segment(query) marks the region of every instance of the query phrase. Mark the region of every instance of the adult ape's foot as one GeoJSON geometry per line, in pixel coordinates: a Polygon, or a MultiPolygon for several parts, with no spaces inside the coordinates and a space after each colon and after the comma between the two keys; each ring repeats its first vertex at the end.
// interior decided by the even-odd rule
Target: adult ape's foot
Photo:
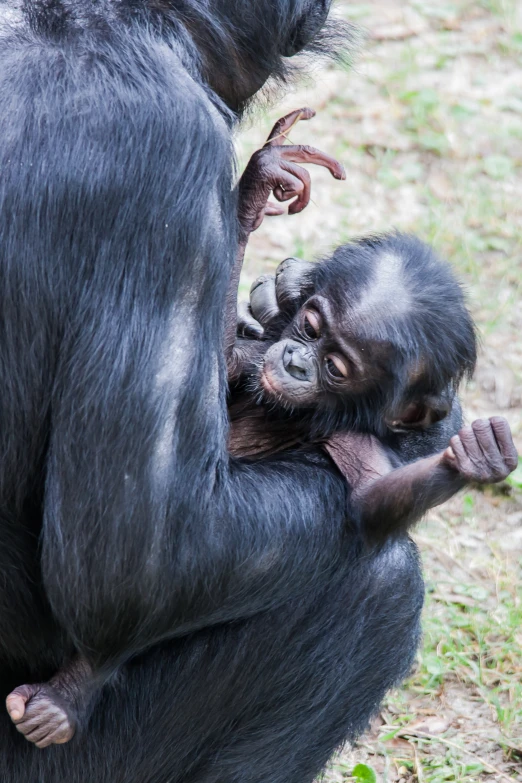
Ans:
{"type": "Polygon", "coordinates": [[[75,734],[77,722],[73,714],[73,709],[59,693],[55,688],[48,684],[20,685],[8,695],[6,701],[7,710],[18,731],[39,748],[44,748],[54,744],[62,744],[68,742],[75,734]]]}

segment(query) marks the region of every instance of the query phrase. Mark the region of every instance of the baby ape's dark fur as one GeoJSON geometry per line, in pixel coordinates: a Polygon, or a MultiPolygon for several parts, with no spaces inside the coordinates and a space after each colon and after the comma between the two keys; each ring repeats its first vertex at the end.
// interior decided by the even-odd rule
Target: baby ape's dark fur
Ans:
{"type": "MultiPolygon", "coordinates": [[[[289,259],[280,266],[277,278],[277,293],[282,309],[270,312],[272,291],[262,292],[263,286],[274,287],[274,280],[262,279],[253,292],[252,309],[264,310],[268,317],[261,351],[255,342],[246,345],[242,376],[235,385],[231,399],[232,421],[263,414],[265,438],[281,437],[281,444],[269,450],[278,450],[286,445],[324,440],[333,432],[347,430],[373,434],[400,445],[399,433],[424,432],[433,451],[435,432],[442,429],[447,440],[460,426],[457,402],[451,426],[433,430],[429,425],[446,418],[461,379],[472,374],[476,359],[476,343],[473,322],[467,311],[461,289],[448,266],[440,261],[429,246],[413,236],[395,233],[362,239],[337,248],[333,254],[316,265],[289,259]],[[308,374],[302,369],[303,379],[289,377],[279,365],[267,369],[267,351],[282,339],[290,349],[302,352],[308,374]],[[322,301],[329,307],[331,326],[319,340],[309,339],[304,330],[302,306],[317,313],[322,301]],[[328,356],[343,354],[343,342],[356,362],[348,360],[348,378],[332,377],[327,368],[328,356]],[[270,372],[279,394],[269,394],[260,380],[270,372]],[[296,269],[301,277],[295,281],[296,269]]],[[[248,449],[247,441],[238,446],[242,454],[248,449]]],[[[422,435],[412,441],[412,445],[422,439],[422,435]]]]}
{"type": "Polygon", "coordinates": [[[78,650],[107,678],[121,664],[133,658],[103,691],[86,732],[64,746],[38,750],[16,731],[6,713],[0,719],[0,779],[4,783],[311,783],[338,743],[358,735],[387,689],[408,671],[416,646],[423,591],[416,550],[406,536],[363,558],[346,521],[347,489],[337,469],[321,454],[293,455],[253,466],[228,457],[222,335],[225,296],[236,251],[236,198],[233,188],[233,152],[229,123],[270,74],[284,72],[284,56],[303,44],[328,9],[325,0],[151,0],[0,3],[0,362],[2,385],[0,420],[0,682],[4,695],[19,684],[45,681],[78,650]]]}
{"type": "Polygon", "coordinates": [[[232,452],[259,457],[293,446],[321,441],[350,483],[352,507],[364,538],[384,540],[405,531],[429,509],[449,498],[469,481],[494,482],[503,479],[518,463],[506,420],[477,421],[460,431],[461,417],[456,393],[461,378],[472,373],[477,355],[474,328],[458,284],[448,267],[438,260],[431,249],[415,237],[397,234],[361,240],[337,249],[332,257],[315,266],[292,258],[282,263],[275,277],[266,276],[253,284],[250,311],[267,329],[264,343],[249,343],[257,364],[237,368],[243,346],[236,345],[234,371],[241,376],[232,393],[230,447],[232,452]]]}

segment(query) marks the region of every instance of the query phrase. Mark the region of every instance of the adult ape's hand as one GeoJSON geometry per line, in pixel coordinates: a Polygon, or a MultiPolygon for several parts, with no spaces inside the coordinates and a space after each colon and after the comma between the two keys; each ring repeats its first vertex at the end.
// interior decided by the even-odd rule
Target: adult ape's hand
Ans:
{"type": "Polygon", "coordinates": [[[332,157],[310,146],[296,145],[284,146],[289,132],[299,120],[309,120],[315,116],[315,111],[309,108],[302,108],[292,112],[279,120],[273,128],[264,146],[252,156],[239,182],[239,219],[241,227],[246,236],[259,227],[265,215],[279,215],[285,212],[284,208],[268,201],[271,191],[278,202],[285,202],[293,200],[288,209],[288,214],[297,214],[307,206],[310,200],[311,183],[309,171],[296,164],[314,164],[327,168],[335,179],[344,180],[346,176],[343,166],[332,157]]]}
{"type": "MultiPolygon", "coordinates": [[[[298,164],[314,164],[327,168],[337,180],[346,179],[344,168],[337,160],[313,147],[300,145],[284,146],[290,131],[301,120],[309,120],[315,116],[315,110],[305,107],[294,111],[279,120],[274,126],[264,146],[253,154],[239,182],[239,197],[238,216],[242,234],[235,271],[231,283],[228,310],[229,314],[236,299],[240,271],[249,235],[261,225],[265,215],[272,216],[284,214],[284,208],[268,200],[271,192],[278,202],[290,202],[288,214],[296,214],[302,211],[310,202],[311,180],[309,172],[298,164]]],[[[239,334],[255,338],[263,335],[263,325],[255,318],[248,303],[240,303],[237,326],[239,334]]],[[[232,324],[229,316],[227,331],[226,352],[230,357],[232,324]]],[[[237,362],[232,362],[235,369],[237,362]]]]}
{"type": "Polygon", "coordinates": [[[298,121],[310,119],[315,116],[315,111],[309,108],[302,108],[292,112],[279,120],[274,126],[264,146],[252,156],[239,182],[238,214],[240,233],[236,262],[231,276],[227,298],[224,352],[230,381],[240,372],[240,367],[246,359],[242,354],[244,347],[236,346],[236,331],[243,336],[258,338],[263,335],[263,327],[253,316],[249,306],[242,304],[237,313],[237,294],[241,269],[249,235],[259,227],[265,215],[279,215],[285,212],[284,208],[268,201],[271,191],[278,202],[292,201],[288,209],[288,214],[296,214],[302,211],[310,202],[311,181],[309,172],[298,164],[314,164],[327,168],[336,179],[343,181],[346,177],[343,166],[332,157],[310,146],[296,145],[284,146],[288,133],[298,121]]]}

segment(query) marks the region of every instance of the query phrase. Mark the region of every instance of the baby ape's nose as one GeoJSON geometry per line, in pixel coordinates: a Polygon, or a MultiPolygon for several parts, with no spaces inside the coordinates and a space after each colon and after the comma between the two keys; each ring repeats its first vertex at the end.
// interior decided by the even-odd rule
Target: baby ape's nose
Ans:
{"type": "Polygon", "coordinates": [[[286,371],[294,378],[300,381],[307,381],[310,376],[310,357],[307,355],[308,353],[304,347],[294,343],[289,343],[285,349],[283,357],[283,365],[286,371]]]}

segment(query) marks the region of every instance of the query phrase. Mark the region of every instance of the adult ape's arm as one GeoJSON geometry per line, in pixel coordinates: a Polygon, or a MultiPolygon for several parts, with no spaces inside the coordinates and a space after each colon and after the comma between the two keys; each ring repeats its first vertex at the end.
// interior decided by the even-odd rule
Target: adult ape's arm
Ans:
{"type": "Polygon", "coordinates": [[[477,420],[452,437],[447,450],[393,470],[383,447],[375,437],[355,434],[334,435],[324,446],[352,486],[352,501],[363,533],[370,540],[381,540],[406,530],[421,518],[429,509],[446,501],[470,482],[486,484],[499,482],[506,478],[517,466],[517,454],[507,421],[499,416],[487,420],[477,420]]]}
{"type": "MultiPolygon", "coordinates": [[[[225,355],[230,379],[239,374],[243,359],[241,351],[235,352],[237,321],[237,300],[239,281],[246,248],[250,234],[260,226],[265,215],[282,215],[285,209],[267,200],[272,192],[279,203],[296,199],[289,205],[288,214],[298,214],[309,204],[311,184],[309,172],[296,164],[303,163],[319,165],[327,168],[336,179],[345,179],[344,169],[336,160],[314,148],[300,145],[284,146],[288,134],[298,121],[311,119],[316,113],[307,107],[294,111],[279,120],[272,130],[265,145],[253,155],[239,182],[238,195],[239,241],[235,264],[232,271],[226,302],[225,327],[225,355]]],[[[260,327],[254,319],[248,319],[248,313],[245,320],[255,332],[260,327]]]]}
{"type": "MultiPolygon", "coordinates": [[[[37,61],[46,134],[40,134],[40,114],[23,116],[24,126],[10,128],[10,145],[2,153],[11,159],[16,182],[4,178],[0,187],[12,187],[23,205],[9,221],[10,200],[5,199],[6,246],[15,260],[6,269],[13,305],[21,319],[29,306],[45,309],[40,324],[50,324],[54,352],[35,355],[31,333],[26,347],[18,352],[32,374],[37,360],[49,392],[42,536],[42,582],[54,614],[92,665],[111,665],[163,638],[247,616],[281,604],[315,587],[328,571],[339,567],[346,543],[347,489],[343,479],[321,455],[276,459],[255,465],[231,458],[227,451],[226,377],[223,356],[225,300],[236,248],[236,197],[232,185],[232,145],[227,126],[201,89],[148,41],[137,67],[131,49],[115,51],[113,69],[110,48],[96,61],[97,75],[83,111],[63,114],[63,104],[73,106],[78,84],[85,84],[85,58],[72,57],[56,96],[51,88],[56,67],[52,47],[47,61],[37,61]],[[29,156],[25,145],[33,142],[39,147],[29,156]],[[142,72],[144,62],[155,70],[142,72]]],[[[18,106],[27,105],[14,91],[18,106]]]]}

